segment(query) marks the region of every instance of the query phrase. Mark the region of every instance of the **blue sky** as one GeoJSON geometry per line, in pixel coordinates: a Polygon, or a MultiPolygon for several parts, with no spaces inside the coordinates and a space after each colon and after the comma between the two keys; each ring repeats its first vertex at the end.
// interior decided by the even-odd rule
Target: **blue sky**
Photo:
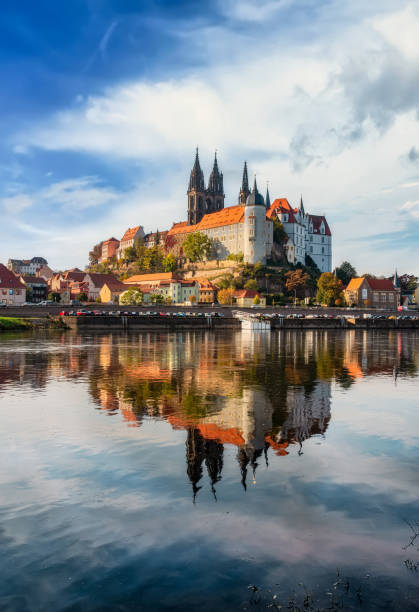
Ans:
{"type": "Polygon", "coordinates": [[[127,227],[142,223],[146,230],[165,229],[186,216],[186,188],[195,148],[199,144],[202,166],[208,178],[215,148],[225,177],[226,204],[236,204],[243,159],[247,159],[250,172],[256,172],[261,190],[269,179],[272,197],[287,197],[295,204],[302,192],[307,210],[327,216],[334,235],[335,264],[349,258],[360,271],[389,274],[396,265],[400,271],[419,273],[419,3],[390,0],[371,1],[267,0],[160,1],[156,0],[74,0],[67,2],[21,0],[3,2],[0,24],[0,74],[2,94],[0,101],[0,262],[12,257],[46,256],[53,268],[84,266],[90,246],[111,236],[120,237],[127,227]]]}

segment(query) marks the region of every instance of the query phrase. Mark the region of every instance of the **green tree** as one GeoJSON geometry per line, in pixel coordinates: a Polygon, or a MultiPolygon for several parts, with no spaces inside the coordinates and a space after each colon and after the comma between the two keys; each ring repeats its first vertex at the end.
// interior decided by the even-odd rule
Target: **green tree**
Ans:
{"type": "Polygon", "coordinates": [[[342,282],[344,286],[348,285],[351,279],[357,276],[356,270],[348,261],[344,261],[340,266],[336,268],[336,275],[338,279],[342,282]]]}
{"type": "Polygon", "coordinates": [[[137,251],[134,245],[126,249],[125,250],[123,254],[123,259],[126,263],[130,263],[135,261],[137,258],[137,251]]]}
{"type": "Polygon", "coordinates": [[[33,297],[33,289],[31,287],[27,287],[26,290],[26,302],[31,302],[33,297]]]}
{"type": "Polygon", "coordinates": [[[202,261],[205,259],[209,259],[212,249],[212,242],[208,236],[200,232],[195,232],[189,234],[183,243],[183,250],[186,257],[192,262],[202,261]]]}
{"type": "Polygon", "coordinates": [[[296,301],[297,293],[304,288],[307,288],[310,280],[310,275],[305,272],[300,268],[295,270],[291,270],[286,273],[286,280],[285,284],[288,291],[294,293],[294,301],[296,301]]]}
{"type": "Polygon", "coordinates": [[[252,290],[256,290],[258,289],[258,285],[256,280],[254,279],[250,279],[244,284],[244,288],[247,289],[252,290]]]}
{"type": "Polygon", "coordinates": [[[256,295],[253,300],[253,304],[255,305],[259,305],[261,302],[260,297],[257,295],[256,295]]]}
{"type": "Polygon", "coordinates": [[[220,289],[227,289],[232,287],[234,281],[234,277],[233,274],[226,274],[220,278],[217,282],[217,286],[218,285],[220,289]]]}
{"type": "Polygon", "coordinates": [[[337,304],[335,303],[341,304],[344,302],[342,281],[333,274],[331,273],[323,273],[318,280],[317,285],[318,288],[316,296],[317,302],[330,306],[337,304]]]}
{"type": "MultiPolygon", "coordinates": [[[[407,291],[414,291],[417,287],[417,283],[416,276],[412,274],[403,274],[399,276],[399,280],[400,288],[402,292],[407,291]]],[[[392,281],[393,277],[391,277],[392,281]]]]}
{"type": "Polygon", "coordinates": [[[159,293],[152,293],[150,297],[152,303],[157,304],[162,304],[166,301],[165,300],[164,296],[159,293]]]}
{"type": "Polygon", "coordinates": [[[286,232],[281,222],[280,221],[275,219],[273,222],[273,241],[278,244],[282,244],[282,243],[287,236],[286,232]]]}
{"type": "Polygon", "coordinates": [[[142,292],[138,289],[134,288],[131,288],[121,294],[119,301],[120,305],[138,305],[142,303],[143,296],[142,292]]]}
{"type": "Polygon", "coordinates": [[[81,302],[87,302],[88,300],[88,296],[85,292],[81,292],[78,296],[78,300],[81,302]]]}
{"type": "Polygon", "coordinates": [[[177,267],[177,263],[176,259],[173,254],[169,253],[163,260],[163,267],[165,272],[173,272],[175,271],[177,267]]]}

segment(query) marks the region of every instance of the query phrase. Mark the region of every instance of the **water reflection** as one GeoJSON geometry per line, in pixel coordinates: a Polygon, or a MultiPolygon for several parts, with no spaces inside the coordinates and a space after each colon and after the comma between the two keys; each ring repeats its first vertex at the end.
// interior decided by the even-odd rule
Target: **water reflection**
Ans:
{"type": "Polygon", "coordinates": [[[410,535],[406,519],[412,524],[419,518],[417,477],[419,420],[417,396],[419,369],[419,334],[410,332],[333,332],[309,331],[263,334],[188,332],[179,334],[83,335],[68,333],[3,336],[0,346],[0,483],[2,494],[0,502],[0,609],[11,610],[196,610],[232,610],[273,604],[272,597],[253,601],[253,593],[275,593],[283,606],[299,581],[320,594],[318,608],[333,609],[328,592],[335,593],[336,567],[350,584],[344,609],[360,609],[357,591],[362,586],[363,609],[415,610],[419,594],[416,574],[408,569],[418,561],[416,550],[404,549],[410,535]],[[248,591],[249,584],[258,585],[258,592],[248,591]]]}

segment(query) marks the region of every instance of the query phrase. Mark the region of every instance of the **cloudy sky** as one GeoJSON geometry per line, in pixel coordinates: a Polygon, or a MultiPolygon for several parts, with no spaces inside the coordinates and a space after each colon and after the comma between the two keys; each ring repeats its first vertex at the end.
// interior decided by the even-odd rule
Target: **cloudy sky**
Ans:
{"type": "Polygon", "coordinates": [[[0,260],[44,255],[54,268],[86,265],[89,248],[99,240],[121,235],[127,227],[142,223],[146,230],[168,229],[173,222],[185,219],[187,181],[197,144],[206,178],[216,149],[225,179],[226,205],[236,204],[244,158],[251,173],[256,172],[261,192],[269,180],[271,197],[287,197],[294,205],[302,193],[307,210],[327,215],[334,237],[334,264],[348,258],[362,272],[390,274],[396,265],[400,272],[419,272],[419,1],[387,0],[175,0],[74,0],[65,3],[48,0],[4,0],[0,23],[0,72],[2,95],[0,99],[0,260]]]}

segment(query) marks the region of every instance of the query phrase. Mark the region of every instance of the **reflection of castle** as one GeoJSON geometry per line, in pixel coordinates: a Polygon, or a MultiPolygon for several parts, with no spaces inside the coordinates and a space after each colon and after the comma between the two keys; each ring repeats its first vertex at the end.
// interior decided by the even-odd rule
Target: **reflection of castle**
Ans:
{"type": "Polygon", "coordinates": [[[331,381],[345,388],[355,383],[361,377],[374,376],[379,372],[401,376],[415,376],[418,369],[418,338],[416,333],[392,331],[388,333],[354,330],[339,333],[320,330],[303,332],[289,331],[267,334],[257,333],[192,331],[175,334],[155,333],[123,336],[116,334],[99,335],[87,339],[75,334],[62,334],[51,351],[33,344],[30,351],[13,351],[4,344],[0,349],[0,393],[16,382],[38,388],[45,388],[50,380],[77,379],[88,384],[91,399],[97,407],[111,414],[120,414],[130,427],[139,427],[145,417],[162,419],[174,428],[186,431],[186,457],[187,473],[195,497],[200,489],[206,471],[213,493],[222,474],[225,446],[236,447],[237,471],[245,488],[252,474],[254,481],[258,463],[271,454],[280,457],[288,455],[293,446],[300,452],[304,441],[315,435],[325,435],[331,415],[331,381]]]}

